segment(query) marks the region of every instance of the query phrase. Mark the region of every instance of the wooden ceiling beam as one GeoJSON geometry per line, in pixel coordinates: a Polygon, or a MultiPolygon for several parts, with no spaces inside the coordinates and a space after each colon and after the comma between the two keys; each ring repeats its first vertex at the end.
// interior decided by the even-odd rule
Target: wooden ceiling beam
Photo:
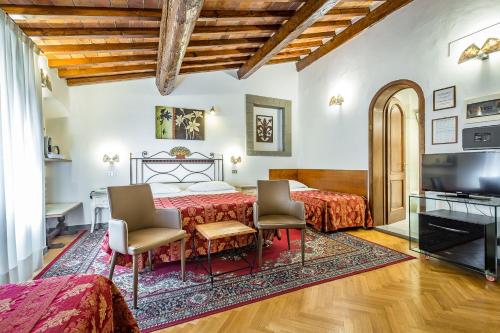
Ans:
{"type": "Polygon", "coordinates": [[[296,67],[299,72],[317,60],[333,50],[339,47],[357,35],[365,29],[375,24],[400,8],[414,0],[391,0],[384,3],[376,8],[363,18],[359,20],[344,30],[332,39],[306,57],[297,62],[296,67]]]}
{"type": "Polygon", "coordinates": [[[323,21],[317,22],[311,25],[310,28],[331,28],[335,29],[340,28],[344,28],[349,26],[353,23],[349,20],[335,20],[331,21],[323,21]]]}
{"type": "Polygon", "coordinates": [[[159,28],[135,28],[125,27],[117,28],[113,27],[107,28],[31,28],[21,25],[21,29],[30,37],[108,37],[112,36],[133,37],[159,37],[159,28]]]}
{"type": "MultiPolygon", "coordinates": [[[[120,27],[98,28],[62,28],[40,27],[34,28],[21,24],[20,26],[25,33],[31,37],[108,37],[112,36],[141,37],[159,37],[160,28],[142,28],[120,27]]],[[[225,34],[248,33],[272,33],[278,30],[281,25],[231,25],[227,26],[199,26],[195,27],[192,35],[201,36],[205,36],[213,34],[225,34]]]]}
{"type": "Polygon", "coordinates": [[[257,48],[238,48],[234,49],[224,49],[212,51],[187,51],[184,56],[184,59],[195,58],[205,58],[209,57],[228,56],[247,55],[252,54],[257,51],[257,48]]]}
{"type": "Polygon", "coordinates": [[[302,39],[320,39],[331,38],[335,36],[335,31],[325,31],[327,32],[308,33],[301,34],[297,39],[301,40],[302,39]]]}
{"type": "Polygon", "coordinates": [[[257,11],[247,10],[202,10],[200,15],[200,19],[236,19],[259,18],[281,18],[286,19],[292,16],[296,12],[292,10],[261,10],[257,11]]]}
{"type": "Polygon", "coordinates": [[[64,78],[69,78],[86,77],[109,74],[116,74],[123,73],[138,72],[151,71],[156,70],[156,64],[148,64],[146,65],[121,65],[101,67],[83,68],[62,68],[58,70],[59,77],[64,78]]]}
{"type": "Polygon", "coordinates": [[[277,32],[271,37],[267,41],[238,71],[238,78],[243,79],[248,77],[265,64],[276,54],[280,51],[288,44],[295,39],[337,4],[338,0],[316,0],[306,2],[303,6],[299,8],[293,16],[283,24],[277,32]]]}
{"type": "Polygon", "coordinates": [[[276,64],[290,62],[296,62],[300,60],[302,58],[298,57],[290,57],[288,58],[282,58],[278,59],[272,58],[274,59],[269,60],[267,64],[276,64]]]}
{"type": "Polygon", "coordinates": [[[334,8],[329,11],[326,15],[336,15],[355,16],[363,16],[367,15],[370,11],[369,7],[346,7],[342,8],[334,8]]]}
{"type": "Polygon", "coordinates": [[[48,59],[48,63],[49,67],[53,68],[70,67],[77,66],[98,64],[109,63],[115,63],[145,61],[157,61],[157,54],[156,53],[152,54],[149,54],[113,56],[93,57],[70,58],[68,59],[48,59]]]}
{"type": "MultiPolygon", "coordinates": [[[[63,6],[35,5],[15,5],[5,4],[0,6],[5,11],[9,14],[13,14],[29,16],[63,16],[86,17],[98,18],[101,17],[116,17],[135,18],[147,20],[160,21],[162,12],[161,9],[101,7],[63,6]]],[[[203,20],[222,19],[235,19],[258,18],[289,18],[296,12],[292,10],[261,10],[257,11],[245,10],[202,10],[198,18],[203,20]]]]}
{"type": "Polygon", "coordinates": [[[219,46],[245,45],[253,45],[258,46],[264,44],[268,38],[262,37],[256,38],[250,38],[228,39],[202,40],[194,40],[190,41],[188,46],[188,50],[191,50],[195,48],[211,48],[219,46]]]}
{"type": "Polygon", "coordinates": [[[158,50],[158,43],[151,43],[110,43],[88,44],[73,44],[51,45],[37,45],[44,53],[71,53],[102,52],[124,51],[139,50],[158,50]]]}
{"type": "Polygon", "coordinates": [[[277,54],[272,58],[274,59],[281,58],[298,57],[307,55],[311,52],[309,49],[306,49],[302,50],[297,50],[287,51],[283,51],[277,54]]]}
{"type": "Polygon", "coordinates": [[[304,42],[300,41],[298,42],[294,42],[287,45],[285,49],[299,49],[319,47],[324,44],[321,42],[323,41],[310,41],[304,42]]]}
{"type": "Polygon", "coordinates": [[[163,0],[162,16],[160,24],[160,37],[158,53],[158,59],[156,79],[156,84],[161,95],[168,95],[174,90],[176,78],[180,71],[184,55],[188,47],[189,42],[197,20],[203,6],[203,0],[163,0]]]}
{"type": "Polygon", "coordinates": [[[68,86],[73,86],[93,84],[99,83],[120,81],[136,79],[155,77],[156,73],[155,71],[151,71],[147,72],[133,73],[124,74],[110,75],[100,76],[86,77],[74,78],[70,78],[66,80],[68,86]]]}

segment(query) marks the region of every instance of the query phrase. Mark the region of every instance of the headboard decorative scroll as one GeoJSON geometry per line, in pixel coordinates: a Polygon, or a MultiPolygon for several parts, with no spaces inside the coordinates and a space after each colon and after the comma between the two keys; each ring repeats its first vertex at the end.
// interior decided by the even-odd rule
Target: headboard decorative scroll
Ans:
{"type": "Polygon", "coordinates": [[[147,151],[143,151],[140,157],[130,154],[130,184],[136,184],[153,182],[172,183],[193,183],[224,180],[224,176],[223,155],[216,156],[213,152],[207,155],[197,152],[193,152],[186,158],[178,158],[166,151],[161,151],[150,155],[147,151]]]}

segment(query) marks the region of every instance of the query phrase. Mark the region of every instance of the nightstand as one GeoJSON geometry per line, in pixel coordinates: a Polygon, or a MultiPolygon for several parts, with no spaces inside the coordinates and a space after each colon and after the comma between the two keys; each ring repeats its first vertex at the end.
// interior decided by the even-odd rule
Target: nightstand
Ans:
{"type": "Polygon", "coordinates": [[[91,234],[95,229],[95,223],[102,224],[102,213],[104,209],[109,209],[109,204],[108,199],[107,192],[106,188],[99,188],[101,189],[94,190],[90,193],[91,203],[92,218],[91,225],[91,234]]]}
{"type": "Polygon", "coordinates": [[[254,185],[242,185],[236,187],[237,190],[245,194],[256,196],[257,194],[257,187],[254,185]]]}

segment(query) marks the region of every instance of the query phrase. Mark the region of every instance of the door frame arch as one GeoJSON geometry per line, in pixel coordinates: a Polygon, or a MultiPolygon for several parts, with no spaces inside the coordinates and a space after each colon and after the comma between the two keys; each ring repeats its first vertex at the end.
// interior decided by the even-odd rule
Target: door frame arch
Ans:
{"type": "MultiPolygon", "coordinates": [[[[380,130],[381,122],[385,116],[385,107],[387,102],[399,91],[410,88],[416,92],[418,97],[419,144],[419,170],[421,167],[422,156],[425,151],[425,98],[422,88],[414,81],[402,79],[390,82],[381,88],[375,95],[370,103],[369,112],[369,170],[368,174],[369,180],[369,191],[368,195],[370,208],[375,226],[386,224],[386,215],[384,211],[384,200],[386,200],[384,192],[384,182],[386,171],[386,167],[383,162],[384,158],[384,150],[374,146],[374,134],[376,130],[380,130]]],[[[421,177],[419,183],[419,191],[421,191],[421,177]]]]}

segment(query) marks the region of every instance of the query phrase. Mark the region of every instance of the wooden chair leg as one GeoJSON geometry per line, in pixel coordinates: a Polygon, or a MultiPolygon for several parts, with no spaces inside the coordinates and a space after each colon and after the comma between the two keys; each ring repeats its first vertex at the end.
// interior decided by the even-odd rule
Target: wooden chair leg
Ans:
{"type": "Polygon", "coordinates": [[[133,308],[136,309],[137,309],[138,287],[138,255],[134,255],[133,258],[133,308]]]}
{"type": "Polygon", "coordinates": [[[305,262],[305,233],[306,229],[301,229],[301,246],[302,262],[302,266],[304,266],[305,262]]]}
{"type": "Polygon", "coordinates": [[[185,281],[185,244],[186,240],[187,239],[183,238],[181,240],[181,277],[182,281],[185,281]]]}
{"type": "Polygon", "coordinates": [[[152,254],[152,250],[149,250],[148,253],[148,258],[150,271],[153,271],[153,265],[152,258],[153,260],[152,254]]]}
{"type": "Polygon", "coordinates": [[[111,261],[109,274],[108,278],[111,280],[112,280],[114,272],[114,270],[118,253],[115,251],[113,251],[111,261]]]}
{"type": "Polygon", "coordinates": [[[262,264],[262,256],[263,238],[263,233],[262,229],[259,229],[258,232],[258,255],[257,253],[258,259],[258,266],[259,268],[262,264]]]}
{"type": "Polygon", "coordinates": [[[288,246],[288,250],[292,249],[291,248],[290,243],[290,230],[288,229],[286,229],[287,239],[288,246]]]}

